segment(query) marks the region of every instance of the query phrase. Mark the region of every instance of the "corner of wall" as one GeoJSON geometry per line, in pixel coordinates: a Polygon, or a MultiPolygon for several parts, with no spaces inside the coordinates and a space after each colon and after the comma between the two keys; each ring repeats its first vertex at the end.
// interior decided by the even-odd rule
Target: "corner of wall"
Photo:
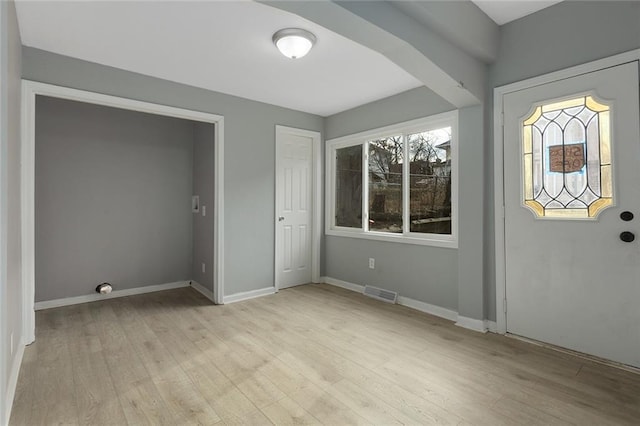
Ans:
{"type": "Polygon", "coordinates": [[[1,71],[1,111],[0,162],[0,208],[2,247],[0,251],[0,386],[0,425],[8,424],[24,349],[22,323],[22,304],[20,231],[20,107],[22,66],[21,62],[22,48],[15,5],[12,0],[0,4],[1,71]]]}
{"type": "Polygon", "coordinates": [[[0,94],[1,103],[0,170],[0,214],[2,246],[0,250],[0,370],[0,425],[8,424],[24,349],[23,334],[21,270],[20,197],[20,166],[21,62],[21,43],[17,17],[14,1],[2,1],[0,7],[0,49],[1,53],[0,64],[1,83],[0,94]]]}

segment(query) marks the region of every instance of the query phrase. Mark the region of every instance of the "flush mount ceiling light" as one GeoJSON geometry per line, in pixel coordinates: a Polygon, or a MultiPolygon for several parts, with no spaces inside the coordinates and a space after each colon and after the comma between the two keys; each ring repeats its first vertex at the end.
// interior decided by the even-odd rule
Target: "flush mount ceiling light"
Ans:
{"type": "Polygon", "coordinates": [[[310,32],[302,29],[294,28],[288,28],[277,31],[274,35],[272,39],[274,43],[283,55],[289,58],[294,59],[300,58],[306,55],[310,50],[316,41],[316,37],[310,32]]]}

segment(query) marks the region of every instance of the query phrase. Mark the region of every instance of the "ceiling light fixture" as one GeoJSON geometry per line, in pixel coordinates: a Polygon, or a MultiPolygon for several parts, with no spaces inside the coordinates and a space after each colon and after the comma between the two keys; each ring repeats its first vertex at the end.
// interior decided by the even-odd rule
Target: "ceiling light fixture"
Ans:
{"type": "Polygon", "coordinates": [[[311,32],[297,28],[287,28],[278,31],[274,34],[272,40],[281,53],[288,58],[295,59],[305,56],[310,50],[316,42],[316,37],[311,32]]]}

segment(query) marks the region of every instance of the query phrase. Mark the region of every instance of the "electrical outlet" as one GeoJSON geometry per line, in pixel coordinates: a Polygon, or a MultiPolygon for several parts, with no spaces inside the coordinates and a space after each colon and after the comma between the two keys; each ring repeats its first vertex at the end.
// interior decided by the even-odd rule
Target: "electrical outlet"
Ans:
{"type": "Polygon", "coordinates": [[[202,268],[202,273],[205,273],[206,271],[206,264],[204,263],[202,263],[202,267],[201,270],[202,268]]]}
{"type": "Polygon", "coordinates": [[[206,216],[206,206],[202,205],[204,206],[201,206],[202,216],[206,216]]]}
{"type": "Polygon", "coordinates": [[[369,258],[369,269],[375,269],[375,259],[373,258],[369,258]]]}

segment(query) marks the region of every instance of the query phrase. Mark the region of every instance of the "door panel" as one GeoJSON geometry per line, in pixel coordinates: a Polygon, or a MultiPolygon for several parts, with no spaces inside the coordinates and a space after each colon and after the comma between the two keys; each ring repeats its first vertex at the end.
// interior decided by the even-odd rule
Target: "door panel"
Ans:
{"type": "Polygon", "coordinates": [[[279,289],[311,282],[311,259],[312,254],[311,245],[311,225],[312,217],[310,208],[312,192],[311,181],[313,139],[308,137],[284,133],[277,138],[276,145],[277,156],[276,165],[277,182],[276,197],[277,208],[276,241],[276,284],[279,289]]]}
{"type": "Polygon", "coordinates": [[[640,246],[637,240],[624,243],[620,237],[622,231],[640,234],[640,141],[638,95],[638,62],[626,64],[506,94],[503,99],[504,119],[504,167],[507,328],[508,332],[630,365],[640,367],[640,310],[637,306],[640,299],[640,246]],[[626,222],[619,217],[624,210],[634,213],[636,219],[626,222]]]}

